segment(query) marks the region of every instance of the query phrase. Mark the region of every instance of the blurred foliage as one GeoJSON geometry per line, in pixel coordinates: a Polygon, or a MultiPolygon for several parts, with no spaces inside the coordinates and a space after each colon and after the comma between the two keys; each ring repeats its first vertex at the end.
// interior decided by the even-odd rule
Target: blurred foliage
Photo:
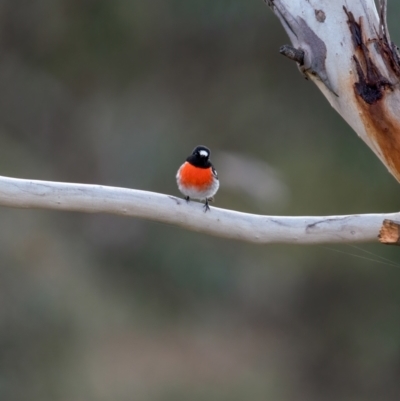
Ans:
{"type": "MultiPolygon", "coordinates": [[[[399,250],[376,245],[350,246],[258,246],[214,238],[164,225],[112,216],[0,209],[0,399],[9,400],[267,400],[398,400],[400,393],[400,314],[399,269],[381,264],[385,257],[400,265],[399,250]]],[[[331,108],[318,91],[298,73],[294,65],[279,55],[279,46],[288,41],[281,26],[262,1],[136,0],[5,0],[0,3],[0,166],[4,175],[131,187],[178,195],[174,173],[194,146],[203,143],[212,147],[215,166],[223,171],[221,152],[232,152],[272,166],[289,190],[285,202],[264,202],[224,186],[223,174],[215,205],[256,213],[308,215],[397,211],[400,187],[372,153],[331,108]]],[[[393,39],[400,43],[399,4],[391,1],[389,19],[393,39]]],[[[255,186],[269,183],[252,180],[255,186]]]]}

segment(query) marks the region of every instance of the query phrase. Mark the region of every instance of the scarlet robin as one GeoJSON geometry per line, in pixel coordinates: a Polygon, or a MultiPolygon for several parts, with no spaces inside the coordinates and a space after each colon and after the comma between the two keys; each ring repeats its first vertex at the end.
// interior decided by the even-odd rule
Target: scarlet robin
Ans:
{"type": "Polygon", "coordinates": [[[176,176],[178,187],[188,203],[192,199],[197,199],[201,201],[205,201],[204,211],[210,210],[209,203],[213,198],[219,187],[219,181],[217,173],[210,160],[211,151],[207,147],[203,146],[197,146],[179,169],[176,176]]]}

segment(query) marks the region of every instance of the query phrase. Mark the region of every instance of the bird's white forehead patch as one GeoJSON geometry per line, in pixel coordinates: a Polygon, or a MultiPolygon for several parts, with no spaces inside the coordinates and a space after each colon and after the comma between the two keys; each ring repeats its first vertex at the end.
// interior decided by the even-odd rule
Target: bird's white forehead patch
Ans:
{"type": "Polygon", "coordinates": [[[208,151],[204,150],[200,150],[199,154],[204,157],[208,157],[209,154],[208,151]]]}

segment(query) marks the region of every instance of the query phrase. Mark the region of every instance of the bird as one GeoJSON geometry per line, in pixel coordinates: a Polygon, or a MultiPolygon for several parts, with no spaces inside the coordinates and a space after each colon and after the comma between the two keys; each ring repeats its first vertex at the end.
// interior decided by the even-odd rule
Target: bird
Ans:
{"type": "Polygon", "coordinates": [[[196,199],[201,201],[205,201],[204,208],[204,212],[210,211],[209,202],[214,201],[213,197],[219,189],[219,181],[217,172],[211,162],[210,159],[211,151],[205,146],[201,145],[194,148],[193,152],[179,168],[176,177],[179,190],[185,196],[185,200],[188,202],[192,199],[196,199]]]}

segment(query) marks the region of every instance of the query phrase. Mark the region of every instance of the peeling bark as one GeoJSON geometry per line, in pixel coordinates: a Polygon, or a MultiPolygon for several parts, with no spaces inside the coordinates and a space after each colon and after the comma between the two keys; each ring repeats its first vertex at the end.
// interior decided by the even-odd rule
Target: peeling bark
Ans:
{"type": "Polygon", "coordinates": [[[293,48],[304,53],[302,64],[294,58],[303,74],[315,83],[327,98],[331,104],[376,154],[398,181],[400,180],[400,58],[397,46],[391,41],[386,20],[387,5],[385,0],[380,1],[379,13],[373,0],[348,1],[343,0],[265,0],[277,16],[291,39],[293,48]]]}

